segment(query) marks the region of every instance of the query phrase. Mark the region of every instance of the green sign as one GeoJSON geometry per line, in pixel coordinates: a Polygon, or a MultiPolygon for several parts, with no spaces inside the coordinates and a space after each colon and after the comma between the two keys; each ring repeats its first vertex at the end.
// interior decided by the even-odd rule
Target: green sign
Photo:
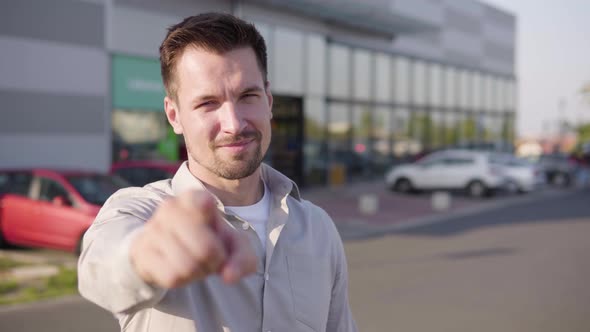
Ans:
{"type": "Polygon", "coordinates": [[[165,92],[160,73],[160,65],[158,60],[119,55],[114,55],[112,59],[113,101],[114,108],[125,109],[137,109],[149,111],[163,111],[163,100],[165,96],[165,92]]]}

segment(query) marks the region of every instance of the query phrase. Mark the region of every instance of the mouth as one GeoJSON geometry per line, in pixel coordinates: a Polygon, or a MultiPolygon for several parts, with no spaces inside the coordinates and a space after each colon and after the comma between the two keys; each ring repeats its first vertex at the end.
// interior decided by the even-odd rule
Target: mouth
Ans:
{"type": "Polygon", "coordinates": [[[238,141],[225,144],[219,145],[220,148],[234,148],[246,146],[255,140],[253,139],[255,138],[250,138],[248,139],[243,139],[238,141]]]}
{"type": "Polygon", "coordinates": [[[229,143],[222,144],[218,146],[218,149],[229,152],[231,154],[241,154],[246,152],[256,142],[256,138],[246,138],[248,139],[243,139],[229,143]]]}

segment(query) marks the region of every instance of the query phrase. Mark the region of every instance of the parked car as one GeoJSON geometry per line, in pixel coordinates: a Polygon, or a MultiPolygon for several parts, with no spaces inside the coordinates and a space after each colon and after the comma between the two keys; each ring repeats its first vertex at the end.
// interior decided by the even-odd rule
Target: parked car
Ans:
{"type": "Polygon", "coordinates": [[[111,168],[111,173],[119,176],[125,180],[131,185],[141,187],[149,183],[169,178],[172,178],[182,163],[180,162],[157,161],[151,160],[144,161],[123,161],[114,163],[111,168]]]}
{"type": "Polygon", "coordinates": [[[506,187],[509,192],[518,193],[524,193],[529,192],[544,186],[546,182],[545,174],[540,166],[529,161],[523,158],[520,158],[510,154],[499,154],[493,158],[503,166],[507,179],[506,187]]]}
{"type": "Polygon", "coordinates": [[[555,153],[550,154],[546,154],[539,156],[538,163],[544,172],[546,177],[547,182],[556,186],[566,187],[572,184],[575,180],[577,169],[577,163],[565,154],[555,153]]]}
{"type": "Polygon", "coordinates": [[[414,190],[466,190],[469,195],[475,197],[482,197],[493,193],[504,186],[506,182],[504,170],[501,165],[494,160],[492,153],[461,150],[445,150],[430,154],[411,164],[403,164],[393,168],[386,174],[386,184],[392,190],[403,192],[410,192],[414,190]]]}
{"type": "Polygon", "coordinates": [[[58,249],[79,253],[83,235],[95,218],[102,204],[118,189],[127,186],[124,180],[111,176],[88,172],[61,171],[45,169],[33,169],[29,170],[0,170],[0,245],[7,244],[58,249]]]}

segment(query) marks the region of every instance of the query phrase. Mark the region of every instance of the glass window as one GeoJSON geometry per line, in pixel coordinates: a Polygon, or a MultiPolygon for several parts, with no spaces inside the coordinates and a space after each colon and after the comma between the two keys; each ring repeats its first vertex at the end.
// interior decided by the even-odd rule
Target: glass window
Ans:
{"type": "Polygon", "coordinates": [[[330,149],[331,151],[336,150],[349,150],[349,142],[351,131],[351,127],[349,115],[349,105],[342,103],[329,103],[329,117],[328,130],[330,149]]]}
{"type": "Polygon", "coordinates": [[[415,140],[412,139],[410,130],[411,122],[410,111],[406,108],[397,108],[394,113],[393,127],[393,153],[396,158],[404,158],[417,153],[421,150],[421,144],[415,140]]]}
{"type": "Polygon", "coordinates": [[[504,121],[502,129],[502,139],[503,139],[510,143],[515,141],[515,117],[514,113],[506,113],[503,118],[504,121]]]}
{"type": "Polygon", "coordinates": [[[412,68],[411,72],[413,76],[412,79],[413,84],[412,97],[412,102],[417,105],[424,105],[426,101],[426,91],[427,87],[426,82],[426,64],[417,60],[412,63],[412,68]]]}
{"type": "Polygon", "coordinates": [[[408,60],[397,56],[394,60],[395,67],[394,68],[394,73],[395,77],[394,84],[394,90],[395,102],[402,104],[407,103],[409,98],[408,94],[409,90],[408,87],[410,83],[409,80],[409,69],[408,60]]]}
{"type": "Polygon", "coordinates": [[[112,114],[113,145],[113,152],[115,152],[114,160],[127,159],[133,160],[160,159],[165,158],[158,147],[160,142],[165,141],[169,134],[170,127],[168,123],[164,112],[155,112],[140,110],[131,110],[115,109],[112,114]]]}
{"type": "Polygon", "coordinates": [[[440,65],[434,64],[430,68],[429,91],[430,97],[429,101],[430,105],[435,107],[439,107],[443,106],[442,104],[441,87],[441,69],[440,65]]]}
{"type": "Polygon", "coordinates": [[[499,110],[502,113],[506,113],[508,87],[507,80],[502,78],[498,81],[499,87],[499,94],[498,98],[499,100],[498,104],[499,110]]]}
{"type": "Polygon", "coordinates": [[[32,180],[32,174],[29,172],[0,172],[0,195],[5,194],[14,194],[22,196],[29,196],[30,187],[32,180]]]}
{"type": "Polygon", "coordinates": [[[507,93],[507,108],[506,106],[507,111],[513,112],[515,110],[517,101],[517,89],[516,84],[514,80],[512,80],[508,82],[507,93]]]}
{"type": "Polygon", "coordinates": [[[329,89],[329,94],[331,97],[348,99],[350,96],[349,82],[350,84],[350,51],[347,47],[331,44],[329,47],[329,70],[330,74],[329,89]]]}
{"type": "Polygon", "coordinates": [[[445,124],[444,119],[444,113],[438,110],[431,111],[431,116],[432,122],[431,120],[430,141],[430,147],[441,147],[444,143],[444,128],[445,124]]]}
{"type": "Polygon", "coordinates": [[[375,158],[378,164],[387,165],[390,161],[391,149],[390,144],[392,132],[391,127],[392,109],[380,106],[376,108],[373,117],[373,128],[374,146],[375,158]]]}
{"type": "Polygon", "coordinates": [[[468,72],[464,70],[458,71],[459,89],[458,93],[459,97],[459,107],[464,110],[469,109],[470,99],[470,93],[471,93],[469,85],[469,80],[470,78],[468,72]]]}
{"type": "Polygon", "coordinates": [[[463,139],[467,141],[473,141],[477,140],[477,130],[476,115],[472,113],[467,113],[464,118],[463,121],[462,129],[463,135],[463,139]]]}
{"type": "Polygon", "coordinates": [[[50,179],[42,178],[41,181],[41,188],[40,192],[39,199],[43,201],[52,202],[55,198],[60,197],[64,199],[71,204],[72,201],[68,192],[62,185],[50,179]]]}
{"type": "Polygon", "coordinates": [[[472,110],[476,112],[482,109],[481,82],[481,76],[478,72],[474,72],[472,76],[472,80],[470,88],[471,94],[471,101],[470,106],[472,110]]]}
{"type": "Polygon", "coordinates": [[[391,63],[391,58],[386,54],[380,53],[376,55],[376,86],[375,88],[376,100],[380,102],[392,102],[392,85],[391,80],[392,76],[391,63]]]}
{"type": "Polygon", "coordinates": [[[425,144],[428,136],[428,132],[430,125],[430,119],[429,115],[425,112],[421,110],[411,110],[409,117],[409,137],[412,141],[413,147],[411,152],[416,153],[422,151],[424,142],[425,144]]]}
{"type": "Polygon", "coordinates": [[[458,143],[460,138],[460,122],[459,124],[460,118],[456,112],[448,112],[445,117],[446,117],[445,135],[444,136],[445,141],[445,145],[454,145],[458,143]]]}
{"type": "Polygon", "coordinates": [[[303,151],[305,185],[325,184],[327,166],[327,146],[325,138],[326,129],[326,118],[325,103],[323,98],[307,98],[304,100],[305,104],[304,126],[305,136],[303,151]]]}
{"type": "Polygon", "coordinates": [[[456,97],[457,99],[456,92],[456,71],[452,68],[447,68],[444,72],[444,90],[443,88],[444,94],[444,104],[449,110],[454,110],[457,104],[456,97]]]}
{"type": "Polygon", "coordinates": [[[316,95],[323,96],[325,93],[325,88],[326,44],[325,39],[320,36],[314,35],[307,35],[307,65],[305,69],[307,72],[307,80],[306,85],[307,93],[311,95],[316,95]]]}
{"type": "Polygon", "coordinates": [[[300,95],[303,94],[303,48],[304,42],[303,35],[298,31],[282,28],[276,28],[273,39],[274,45],[274,75],[273,90],[280,93],[296,94],[300,95]]]}
{"type": "Polygon", "coordinates": [[[482,101],[483,111],[487,111],[491,110],[492,106],[492,81],[490,76],[486,75],[483,78],[483,84],[482,82],[483,87],[482,94],[482,101]]]}
{"type": "Polygon", "coordinates": [[[67,176],[67,179],[84,199],[91,204],[100,205],[104,204],[111,195],[119,189],[128,185],[128,184],[118,177],[103,175],[76,175],[74,176],[67,176]]]}
{"type": "Polygon", "coordinates": [[[359,49],[355,49],[353,53],[353,60],[354,76],[353,82],[354,86],[353,93],[354,99],[357,100],[366,101],[370,99],[372,74],[371,58],[371,54],[367,51],[359,49]]]}

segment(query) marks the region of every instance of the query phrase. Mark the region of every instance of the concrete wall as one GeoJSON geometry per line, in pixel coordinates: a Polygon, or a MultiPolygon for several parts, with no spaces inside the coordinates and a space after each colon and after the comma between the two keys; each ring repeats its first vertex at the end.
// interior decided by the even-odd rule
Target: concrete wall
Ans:
{"type": "Polygon", "coordinates": [[[110,161],[110,119],[107,105],[109,64],[107,54],[104,48],[104,5],[98,1],[55,0],[50,2],[42,0],[8,0],[2,2],[0,13],[0,48],[2,52],[0,59],[0,139],[0,167],[25,167],[44,166],[64,168],[79,168],[106,170],[110,161]]]}

